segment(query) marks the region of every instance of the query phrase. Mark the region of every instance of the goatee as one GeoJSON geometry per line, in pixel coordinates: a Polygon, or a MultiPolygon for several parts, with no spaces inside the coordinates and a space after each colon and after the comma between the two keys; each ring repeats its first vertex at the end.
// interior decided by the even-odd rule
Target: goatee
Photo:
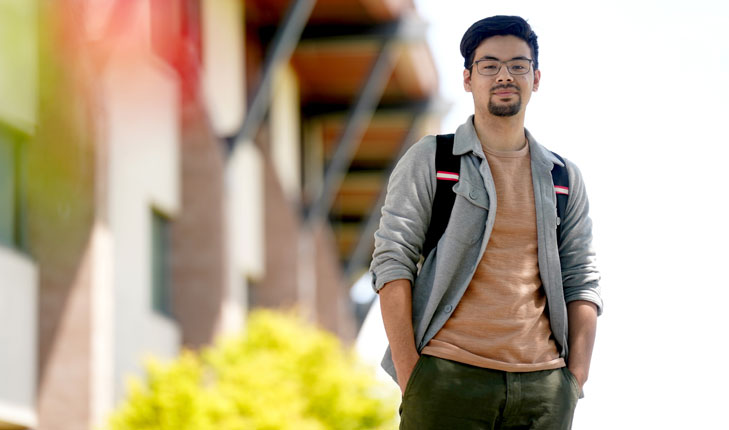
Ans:
{"type": "Polygon", "coordinates": [[[498,105],[493,103],[492,98],[489,98],[488,109],[493,116],[506,117],[513,116],[519,113],[521,109],[521,97],[518,93],[520,89],[519,86],[513,83],[508,84],[502,84],[496,85],[490,89],[493,92],[504,89],[512,89],[518,91],[515,95],[517,100],[514,103],[505,105],[499,104],[498,105]]]}
{"type": "Polygon", "coordinates": [[[489,100],[488,107],[489,113],[495,116],[504,117],[514,116],[520,112],[521,106],[521,101],[520,97],[517,101],[511,104],[503,105],[498,105],[494,104],[491,100],[489,100]]]}

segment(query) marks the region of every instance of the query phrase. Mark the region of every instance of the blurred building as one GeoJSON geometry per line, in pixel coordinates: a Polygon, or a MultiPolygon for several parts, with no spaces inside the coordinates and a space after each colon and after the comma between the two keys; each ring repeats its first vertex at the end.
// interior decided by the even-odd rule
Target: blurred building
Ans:
{"type": "Polygon", "coordinates": [[[354,340],[359,323],[347,289],[368,265],[386,178],[395,158],[421,135],[438,129],[437,80],[434,63],[412,0],[0,0],[0,316],[0,429],[78,430],[96,427],[124,394],[126,376],[141,373],[144,356],[174,357],[182,347],[196,348],[210,343],[218,333],[240,329],[248,308],[295,306],[346,341],[354,340]]]}

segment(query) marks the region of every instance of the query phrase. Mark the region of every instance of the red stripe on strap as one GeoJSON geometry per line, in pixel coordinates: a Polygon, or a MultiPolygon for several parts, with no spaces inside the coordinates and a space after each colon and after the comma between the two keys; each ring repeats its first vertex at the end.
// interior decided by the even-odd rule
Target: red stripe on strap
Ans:
{"type": "Polygon", "coordinates": [[[561,186],[554,186],[555,192],[557,194],[569,195],[569,188],[561,186]]]}
{"type": "Polygon", "coordinates": [[[438,171],[436,174],[436,178],[438,179],[452,181],[458,181],[459,179],[459,174],[457,173],[452,172],[438,171]]]}

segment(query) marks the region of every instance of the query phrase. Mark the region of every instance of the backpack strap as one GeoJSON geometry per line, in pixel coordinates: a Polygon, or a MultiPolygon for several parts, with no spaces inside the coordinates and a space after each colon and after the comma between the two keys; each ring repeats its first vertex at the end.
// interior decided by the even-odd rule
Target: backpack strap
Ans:
{"type": "MultiPolygon", "coordinates": [[[[564,218],[565,213],[569,196],[569,182],[568,173],[566,168],[555,163],[551,172],[553,181],[556,198],[557,218],[557,237],[558,247],[561,246],[562,241],[561,232],[561,223],[564,218]]],[[[566,165],[564,159],[556,153],[552,152],[553,155],[559,159],[562,163],[566,165]]]]}
{"type": "Polygon", "coordinates": [[[444,232],[447,226],[455,200],[456,195],[452,188],[459,179],[460,171],[460,156],[453,155],[454,134],[436,135],[436,143],[435,166],[437,183],[432,208],[431,218],[422,251],[422,255],[426,258],[437,244],[444,232]]]}

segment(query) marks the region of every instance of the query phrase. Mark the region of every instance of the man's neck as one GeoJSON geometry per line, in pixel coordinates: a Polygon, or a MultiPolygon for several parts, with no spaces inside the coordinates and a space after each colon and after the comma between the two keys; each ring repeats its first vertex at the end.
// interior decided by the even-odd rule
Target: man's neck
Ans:
{"type": "Polygon", "coordinates": [[[485,116],[474,115],[474,126],[482,147],[500,151],[516,151],[522,149],[526,142],[524,127],[524,115],[517,115],[510,117],[498,117],[491,115],[483,115],[485,116]]]}

